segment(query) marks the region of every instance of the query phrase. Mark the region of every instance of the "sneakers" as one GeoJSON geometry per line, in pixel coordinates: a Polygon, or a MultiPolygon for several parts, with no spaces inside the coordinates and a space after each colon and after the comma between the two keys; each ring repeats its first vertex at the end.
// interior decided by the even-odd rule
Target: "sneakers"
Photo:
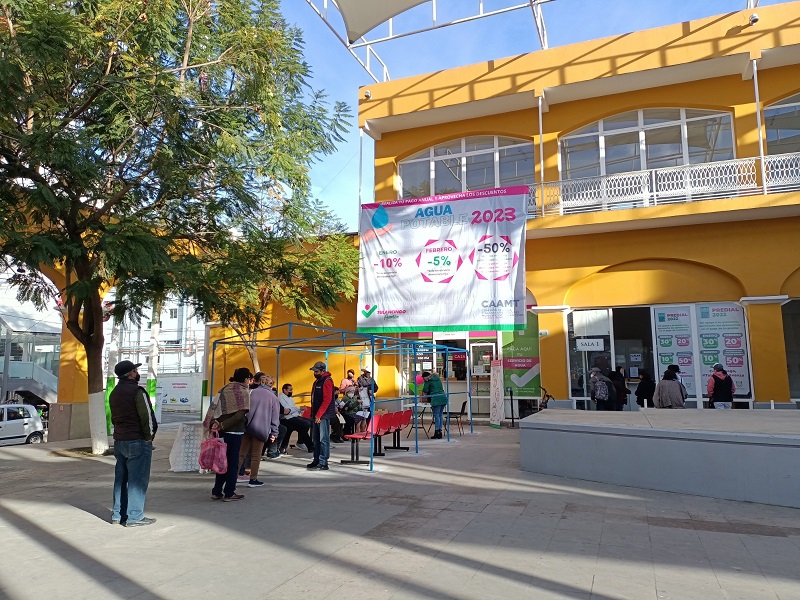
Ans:
{"type": "Polygon", "coordinates": [[[244,498],[244,495],[234,493],[233,495],[226,497],[223,498],[223,502],[230,502],[240,500],[244,498]]]}
{"type": "Polygon", "coordinates": [[[297,443],[295,447],[303,451],[308,451],[308,449],[306,445],[301,443],[297,443]]]}
{"type": "Polygon", "coordinates": [[[323,465],[317,464],[316,466],[312,467],[308,466],[309,470],[316,471],[327,471],[329,470],[329,466],[327,464],[323,465]]]}
{"type": "Polygon", "coordinates": [[[313,462],[308,464],[307,467],[307,469],[315,469],[319,467],[319,462],[317,461],[313,461],[313,462]]]}
{"type": "Polygon", "coordinates": [[[144,526],[152,524],[156,522],[156,518],[150,518],[146,517],[141,520],[132,522],[127,520],[124,525],[126,527],[131,527],[144,526]]]}
{"type": "Polygon", "coordinates": [[[267,457],[271,460],[278,459],[282,457],[282,454],[278,453],[273,455],[268,454],[267,457]]]}
{"type": "Polygon", "coordinates": [[[221,494],[216,494],[212,493],[211,496],[212,500],[219,500],[223,499],[224,496],[221,494]]]}
{"type": "Polygon", "coordinates": [[[248,484],[248,486],[252,488],[256,487],[260,487],[264,485],[264,483],[258,480],[250,480],[248,484]]]}
{"type": "Polygon", "coordinates": [[[241,475],[237,477],[237,483],[245,483],[250,481],[250,477],[247,475],[241,475]]]}

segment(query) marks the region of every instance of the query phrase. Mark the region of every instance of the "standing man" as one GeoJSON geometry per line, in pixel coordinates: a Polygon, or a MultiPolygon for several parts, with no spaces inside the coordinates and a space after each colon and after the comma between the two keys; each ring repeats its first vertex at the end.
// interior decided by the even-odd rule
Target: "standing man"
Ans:
{"type": "Polygon", "coordinates": [[[152,442],[158,427],[147,392],[138,385],[140,377],[137,369],[142,363],[135,364],[127,359],[118,363],[114,370],[119,380],[110,395],[109,402],[114,430],[114,451],[116,462],[113,495],[112,523],[119,523],[128,527],[142,526],[155,523],[157,519],[144,516],[145,497],[149,482],[152,453],[152,442]]]}
{"type": "Polygon", "coordinates": [[[330,419],[336,419],[336,409],[333,399],[333,392],[334,384],[330,374],[326,369],[325,363],[318,361],[309,369],[313,371],[315,380],[312,386],[311,398],[312,439],[314,444],[313,461],[306,467],[311,470],[329,470],[328,461],[330,454],[330,419]]]}
{"type": "Polygon", "coordinates": [[[724,369],[720,363],[716,363],[713,367],[713,374],[709,379],[707,385],[707,392],[711,401],[716,409],[732,409],[733,396],[736,390],[734,382],[724,369]]]}
{"type": "Polygon", "coordinates": [[[596,411],[611,411],[615,410],[616,404],[616,392],[611,380],[602,373],[601,369],[597,367],[592,367],[589,383],[591,400],[596,401],[596,411]]]}

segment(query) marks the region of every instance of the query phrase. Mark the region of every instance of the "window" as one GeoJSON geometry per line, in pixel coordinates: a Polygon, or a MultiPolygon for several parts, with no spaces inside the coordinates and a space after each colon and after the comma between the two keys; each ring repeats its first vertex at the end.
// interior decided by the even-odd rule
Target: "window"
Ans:
{"type": "Polygon", "coordinates": [[[560,139],[561,179],[568,180],[659,168],[664,168],[734,159],[733,140],[730,114],[696,109],[659,108],[630,111],[609,117],[581,128],[560,139]]]}
{"type": "Polygon", "coordinates": [[[25,419],[30,417],[30,413],[26,408],[22,407],[7,407],[7,419],[8,421],[25,419]]]}
{"type": "Polygon", "coordinates": [[[172,319],[177,319],[178,315],[178,309],[176,308],[170,308],[169,311],[169,318],[172,319]]]}
{"type": "Polygon", "coordinates": [[[529,185],[534,183],[534,148],[532,142],[508,137],[483,135],[451,140],[416,153],[400,162],[401,198],[416,198],[442,194],[518,185],[529,185]]]}
{"type": "Polygon", "coordinates": [[[800,152],[800,93],[780,101],[765,109],[764,114],[767,139],[767,154],[771,155],[800,152]]]}

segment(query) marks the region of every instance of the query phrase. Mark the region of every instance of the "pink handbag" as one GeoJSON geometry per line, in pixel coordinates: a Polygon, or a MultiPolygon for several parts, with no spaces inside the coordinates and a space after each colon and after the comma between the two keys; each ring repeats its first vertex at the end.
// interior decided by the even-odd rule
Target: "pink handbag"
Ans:
{"type": "Polygon", "coordinates": [[[217,431],[213,431],[211,436],[202,442],[198,462],[201,468],[205,469],[209,469],[218,474],[224,474],[228,471],[227,450],[227,445],[218,435],[217,431]]]}

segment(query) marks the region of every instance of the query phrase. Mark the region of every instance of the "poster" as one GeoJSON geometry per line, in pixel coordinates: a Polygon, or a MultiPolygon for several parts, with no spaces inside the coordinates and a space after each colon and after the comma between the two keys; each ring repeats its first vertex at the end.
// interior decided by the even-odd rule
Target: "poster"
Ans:
{"type": "Polygon", "coordinates": [[[657,372],[653,375],[656,381],[660,380],[663,373],[669,364],[677,364],[681,369],[680,377],[690,397],[697,397],[697,384],[695,380],[694,349],[690,306],[659,306],[653,308],[655,328],[656,366],[657,372]]]}
{"type": "Polygon", "coordinates": [[[503,384],[503,370],[502,361],[498,360],[491,360],[490,410],[490,426],[499,428],[504,417],[504,412],[505,402],[503,384]]]}
{"type": "Polygon", "coordinates": [[[525,230],[529,189],[519,186],[362,205],[360,224],[360,263],[357,322],[358,331],[376,333],[420,331],[521,330],[525,328],[525,230]]]}
{"type": "Polygon", "coordinates": [[[527,316],[527,327],[524,331],[506,332],[501,333],[503,373],[505,388],[511,388],[515,399],[520,398],[541,398],[540,381],[539,335],[538,316],[530,311],[527,316]]]}
{"type": "Polygon", "coordinates": [[[732,378],[736,388],[736,396],[750,394],[749,367],[745,333],[744,310],[740,305],[731,303],[709,303],[696,305],[698,331],[704,388],[708,377],[713,373],[713,364],[720,363],[732,378]]]}
{"type": "Polygon", "coordinates": [[[182,412],[199,411],[202,389],[202,373],[186,373],[184,374],[160,374],[158,379],[155,393],[153,398],[158,405],[163,407],[165,411],[182,412]]]}

